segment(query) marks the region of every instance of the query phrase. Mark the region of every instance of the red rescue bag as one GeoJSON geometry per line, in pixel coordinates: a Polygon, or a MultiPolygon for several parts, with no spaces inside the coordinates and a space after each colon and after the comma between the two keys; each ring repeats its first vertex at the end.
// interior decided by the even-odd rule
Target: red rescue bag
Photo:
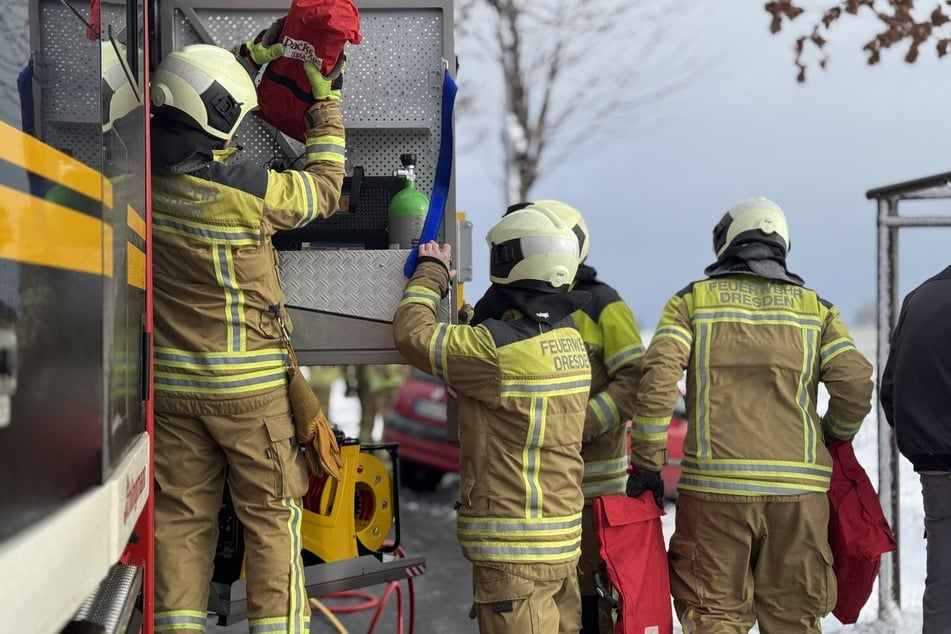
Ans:
{"type": "Polygon", "coordinates": [[[304,143],[306,135],[305,114],[314,101],[310,84],[303,67],[303,61],[312,61],[320,67],[323,74],[328,75],[334,68],[343,53],[346,42],[358,45],[361,41],[359,12],[351,0],[293,0],[285,20],[283,29],[278,40],[284,47],[284,55],[266,65],[258,87],[259,108],[255,112],[261,118],[289,136],[304,143]]]}
{"type": "Polygon", "coordinates": [[[673,629],[668,563],[661,517],[665,513],[658,508],[651,493],[646,492],[636,498],[619,495],[610,495],[597,498],[593,501],[594,521],[600,544],[600,555],[607,565],[608,577],[619,593],[619,612],[614,634],[641,634],[647,632],[658,634],[671,634],[673,629]]]}
{"type": "Polygon", "coordinates": [[[834,568],[838,589],[837,601],[833,613],[842,624],[852,624],[856,622],[862,609],[869,597],[880,568],[880,555],[896,550],[896,540],[885,517],[875,490],[865,471],[857,459],[851,442],[833,441],[828,447],[833,459],[833,472],[828,496],[830,504],[829,542],[834,558],[834,568]]]}

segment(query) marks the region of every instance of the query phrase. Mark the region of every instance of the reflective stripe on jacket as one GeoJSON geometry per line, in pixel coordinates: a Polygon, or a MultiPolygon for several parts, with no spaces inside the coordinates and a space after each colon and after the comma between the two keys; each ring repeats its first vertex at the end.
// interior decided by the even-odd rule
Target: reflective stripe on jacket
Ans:
{"type": "Polygon", "coordinates": [[[540,564],[573,564],[580,555],[582,496],[580,485],[583,469],[580,451],[585,408],[590,386],[590,366],[584,342],[568,322],[552,327],[523,318],[510,321],[488,320],[475,327],[436,322],[436,309],[449,280],[443,265],[423,261],[407,285],[394,319],[395,346],[411,364],[442,379],[458,393],[460,472],[457,536],[464,555],[471,561],[500,567],[509,564],[538,568],[540,564]]]}
{"type": "Polygon", "coordinates": [[[732,275],[695,282],[668,301],[647,354],[632,427],[632,462],[643,468],[659,471],[666,461],[666,430],[677,399],[677,384],[686,369],[686,399],[688,426],[678,489],[698,493],[744,496],[794,495],[828,491],[833,466],[824,442],[834,438],[848,440],[854,436],[871,408],[872,366],[856,348],[835,307],[818,297],[814,291],[792,284],[746,275],[732,275]],[[829,395],[828,409],[821,419],[817,412],[818,383],[823,383],[829,395]]]}
{"type": "Polygon", "coordinates": [[[338,102],[327,101],[311,107],[313,126],[308,132],[304,170],[279,172],[247,163],[234,165],[222,162],[234,151],[219,151],[214,158],[186,173],[155,170],[152,179],[155,342],[154,381],[157,407],[169,400],[209,401],[234,400],[275,390],[286,384],[285,355],[278,323],[270,308],[285,303],[277,268],[277,256],[270,239],[277,230],[298,227],[320,217],[326,217],[337,211],[344,174],[344,131],[338,102]]]}
{"type": "Polygon", "coordinates": [[[624,495],[627,481],[628,454],[626,426],[632,415],[641,375],[644,347],[632,311],[612,287],[596,280],[579,280],[572,288],[590,293],[591,299],[580,309],[572,313],[571,317],[587,346],[592,368],[592,384],[586,412],[582,453],[585,465],[582,487],[586,501],[604,495],[624,495]]]}

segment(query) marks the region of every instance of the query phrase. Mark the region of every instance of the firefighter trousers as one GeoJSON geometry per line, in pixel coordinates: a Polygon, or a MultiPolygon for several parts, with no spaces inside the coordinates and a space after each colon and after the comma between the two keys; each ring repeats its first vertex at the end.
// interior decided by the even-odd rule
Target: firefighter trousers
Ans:
{"type": "Polygon", "coordinates": [[[250,632],[288,633],[308,631],[310,611],[304,585],[301,555],[301,498],[308,486],[305,460],[297,445],[286,390],[258,398],[253,402],[231,403],[233,411],[222,414],[228,405],[215,406],[219,413],[208,415],[209,401],[183,405],[173,413],[165,411],[155,413],[155,632],[202,632],[207,619],[208,597],[218,537],[218,518],[226,477],[236,513],[244,528],[247,610],[250,632]]]}
{"type": "Polygon", "coordinates": [[[830,613],[836,603],[837,589],[828,539],[829,502],[826,493],[818,493],[743,501],[733,496],[718,496],[714,499],[703,499],[681,492],[676,505],[675,530],[668,547],[671,592],[675,610],[685,632],[700,634],[745,634],[757,623],[762,634],[821,633],[821,618],[830,613]]]}
{"type": "Polygon", "coordinates": [[[951,545],[951,474],[943,473],[921,473],[919,477],[922,485],[922,489],[926,543],[926,577],[923,598],[923,634],[944,634],[951,631],[951,545]]]}
{"type": "Polygon", "coordinates": [[[477,618],[480,634],[577,634],[581,627],[581,609],[576,568],[566,569],[564,575],[550,580],[533,580],[511,573],[473,564],[473,603],[470,618],[477,618]]]}

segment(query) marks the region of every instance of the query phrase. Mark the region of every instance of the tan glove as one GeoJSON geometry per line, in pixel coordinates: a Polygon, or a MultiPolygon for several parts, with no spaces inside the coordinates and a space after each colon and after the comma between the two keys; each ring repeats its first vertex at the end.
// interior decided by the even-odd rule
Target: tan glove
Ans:
{"type": "Polygon", "coordinates": [[[298,440],[305,448],[305,457],[310,471],[319,477],[327,474],[336,479],[340,479],[343,465],[340,449],[333,431],[312,388],[296,366],[292,366],[289,370],[289,397],[298,440]]]}

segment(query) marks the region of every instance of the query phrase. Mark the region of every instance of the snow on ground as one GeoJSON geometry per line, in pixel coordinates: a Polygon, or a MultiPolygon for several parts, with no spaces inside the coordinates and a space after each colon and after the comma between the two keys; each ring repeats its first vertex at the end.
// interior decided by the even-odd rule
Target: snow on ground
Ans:
{"type": "MultiPolygon", "coordinates": [[[[900,486],[899,545],[901,604],[898,610],[879,610],[879,589],[877,583],[856,624],[845,626],[831,614],[822,621],[823,631],[860,634],[887,634],[921,632],[921,603],[925,574],[925,542],[923,536],[923,512],[919,479],[905,459],[901,457],[899,479],[900,486]]],[[[873,485],[878,489],[878,446],[877,391],[874,395],[873,409],[853,443],[858,458],[868,473],[873,485]]],[[[357,398],[345,396],[345,383],[339,379],[332,388],[329,418],[351,436],[358,436],[360,406],[357,398]]],[[[874,365],[876,361],[876,331],[869,327],[851,330],[857,346],[874,365]]],[[[674,528],[674,508],[669,506],[663,520],[665,534],[668,540],[674,528]]],[[[382,419],[378,417],[373,436],[378,439],[381,433],[382,419]]],[[[891,566],[892,553],[882,557],[882,567],[891,566]]],[[[820,412],[824,411],[827,398],[823,391],[820,395],[820,412]]],[[[675,632],[682,632],[675,618],[675,632]]],[[[650,333],[644,333],[647,341],[650,333]]]]}

